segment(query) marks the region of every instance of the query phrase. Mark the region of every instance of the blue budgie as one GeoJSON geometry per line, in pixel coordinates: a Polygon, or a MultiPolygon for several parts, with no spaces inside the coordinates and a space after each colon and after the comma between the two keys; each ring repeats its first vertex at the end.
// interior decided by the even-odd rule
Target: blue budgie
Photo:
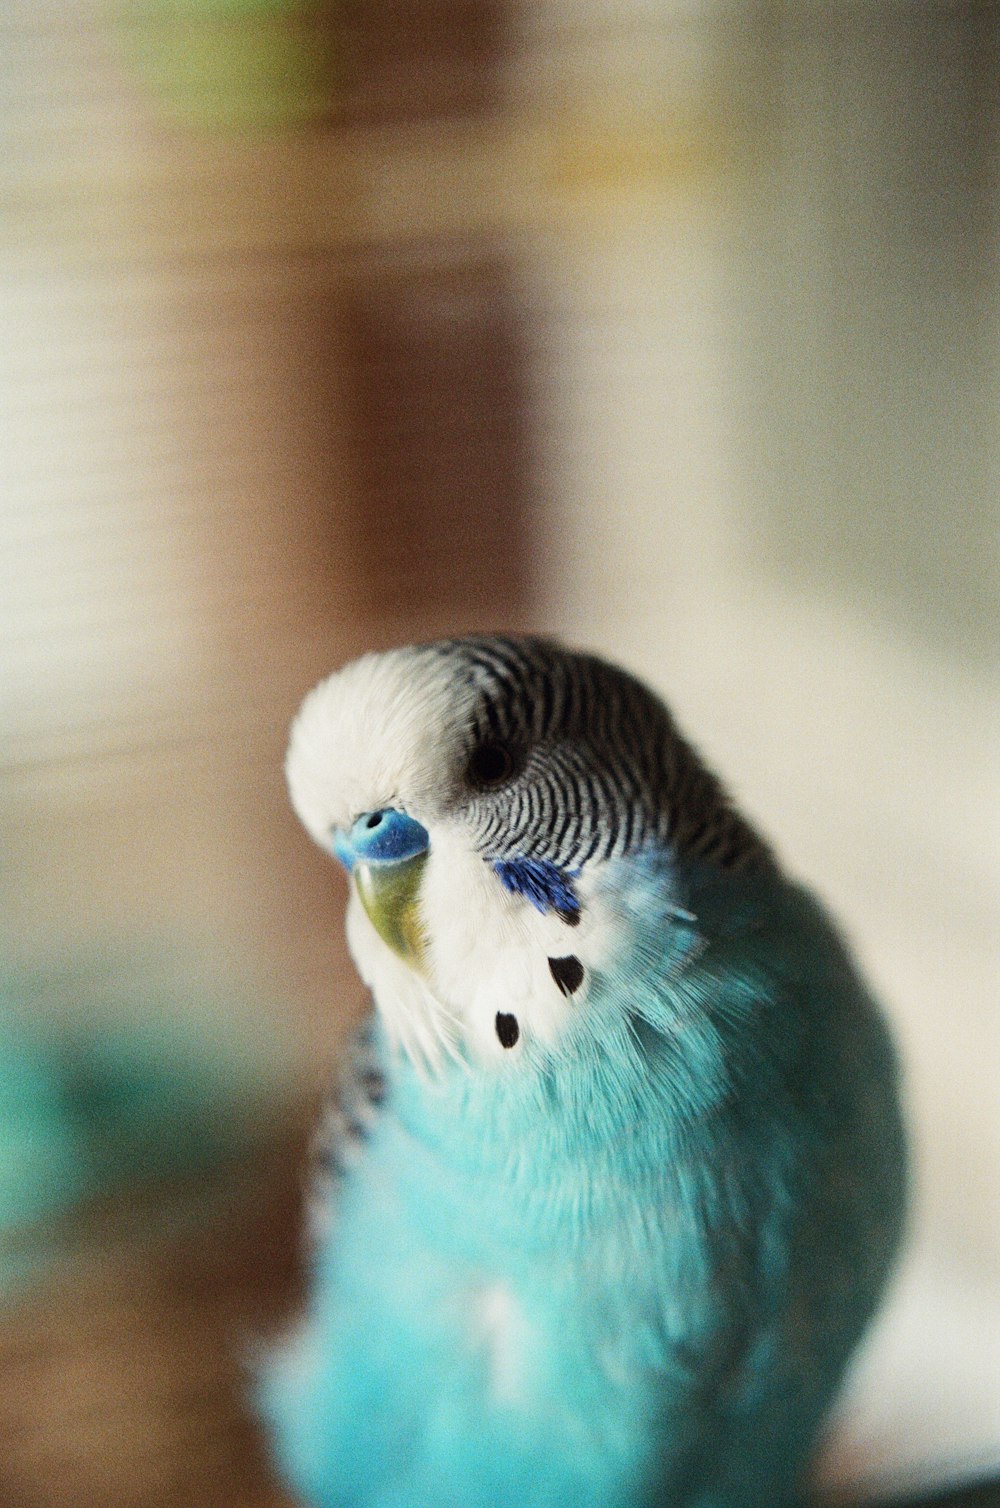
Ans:
{"type": "Polygon", "coordinates": [[[894,1056],[877,1008],[822,907],[790,879],[645,686],[612,665],[545,640],[478,636],[366,656],[331,676],[307,697],[293,729],[287,767],[293,804],[310,834],[349,869],[348,944],[376,1007],[349,1051],[320,1134],[310,1296],[301,1325],[268,1364],[261,1395],[280,1465],[301,1502],[323,1508],[776,1508],[796,1500],[827,1408],[887,1279],[904,1218],[904,1153],[894,1056]]]}

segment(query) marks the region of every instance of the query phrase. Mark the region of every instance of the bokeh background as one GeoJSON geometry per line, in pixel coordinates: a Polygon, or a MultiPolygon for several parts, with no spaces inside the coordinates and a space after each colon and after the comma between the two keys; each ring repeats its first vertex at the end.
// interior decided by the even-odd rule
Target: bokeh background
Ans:
{"type": "Polygon", "coordinates": [[[342,944],[343,883],[290,818],[280,770],[288,721],[308,685],[359,650],[474,628],[544,628],[623,660],[651,680],[796,870],[820,888],[846,925],[885,1001],[903,1052],[917,1173],[910,1244],[889,1307],[858,1364],[819,1477],[845,1495],[943,1480],[1000,1464],[1000,1320],[997,643],[1000,368],[997,6],[693,0],[301,0],[7,0],[0,14],[0,942],[0,1505],[14,1508],[279,1508],[244,1397],[244,1367],[296,1300],[299,1167],[311,1106],[361,1000],[342,944]]]}

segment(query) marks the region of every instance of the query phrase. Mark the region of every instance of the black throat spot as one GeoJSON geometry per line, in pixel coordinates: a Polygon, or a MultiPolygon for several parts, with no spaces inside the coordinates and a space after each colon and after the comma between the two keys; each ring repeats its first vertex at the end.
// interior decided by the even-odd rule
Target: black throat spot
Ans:
{"type": "Polygon", "coordinates": [[[564,957],[548,958],[548,965],[553,978],[563,995],[568,997],[579,989],[584,979],[584,969],[580,959],[573,954],[564,957]]]}
{"type": "Polygon", "coordinates": [[[514,1015],[505,1013],[497,1013],[495,1020],[495,1027],[498,1039],[505,1049],[513,1048],[519,1039],[520,1031],[518,1021],[514,1015]]]}

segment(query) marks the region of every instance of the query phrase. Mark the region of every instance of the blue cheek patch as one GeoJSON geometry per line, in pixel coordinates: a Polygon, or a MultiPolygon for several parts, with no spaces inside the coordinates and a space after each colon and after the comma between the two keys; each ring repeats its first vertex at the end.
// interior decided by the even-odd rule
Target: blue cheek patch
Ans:
{"type": "Polygon", "coordinates": [[[574,888],[572,876],[546,859],[516,858],[509,860],[493,860],[492,868],[506,889],[513,894],[521,895],[543,914],[554,911],[569,925],[576,925],[580,916],[580,903],[574,888]]]}

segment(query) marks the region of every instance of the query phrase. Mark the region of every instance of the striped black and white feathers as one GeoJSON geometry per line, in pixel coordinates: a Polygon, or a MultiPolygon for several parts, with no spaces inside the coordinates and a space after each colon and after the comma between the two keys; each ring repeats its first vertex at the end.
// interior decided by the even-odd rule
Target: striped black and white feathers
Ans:
{"type": "Polygon", "coordinates": [[[637,679],[596,656],[568,651],[548,639],[475,638],[429,646],[429,651],[476,689],[464,750],[471,794],[470,811],[481,853],[501,860],[514,855],[545,859],[568,871],[631,852],[653,839],[731,867],[760,843],[731,806],[721,786],[679,734],[665,706],[637,679]]]}

